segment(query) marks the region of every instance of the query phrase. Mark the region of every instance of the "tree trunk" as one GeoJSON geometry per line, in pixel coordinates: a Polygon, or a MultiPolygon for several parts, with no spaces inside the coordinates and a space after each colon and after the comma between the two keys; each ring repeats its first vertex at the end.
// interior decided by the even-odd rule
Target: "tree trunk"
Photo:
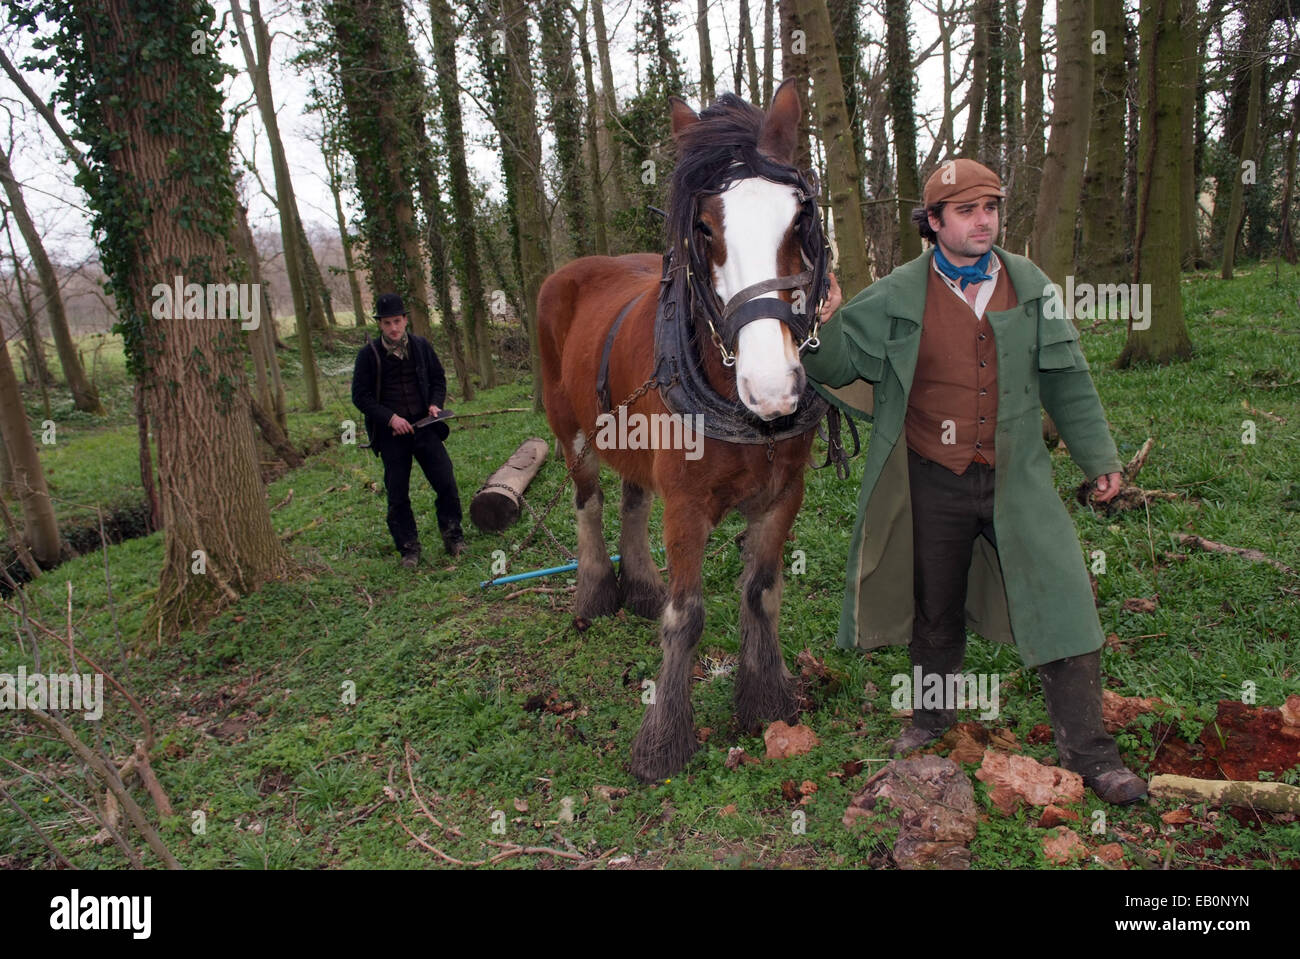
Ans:
{"type": "Polygon", "coordinates": [[[1124,0],[1093,0],[1094,29],[1101,32],[1105,52],[1093,51],[1094,86],[1091,129],[1088,140],[1087,168],[1083,182],[1082,219],[1082,241],[1079,253],[1079,273],[1090,283],[1120,283],[1126,280],[1128,239],[1124,232],[1123,207],[1115,201],[1123,193],[1127,72],[1124,61],[1124,0]]]}
{"type": "Polygon", "coordinates": [[[812,99],[810,95],[810,78],[809,45],[806,26],[801,28],[802,15],[798,12],[801,0],[779,0],[782,52],[782,72],[785,79],[794,78],[801,108],[801,113],[795,157],[795,165],[802,170],[812,166],[811,135],[809,121],[812,99]]]}
{"type": "MultiPolygon", "coordinates": [[[[714,70],[707,16],[709,4],[708,0],[697,0],[696,29],[699,49],[701,76],[700,94],[703,104],[707,105],[712,103],[716,97],[714,70]]],[[[744,0],[742,0],[741,19],[745,18],[744,0]]]]}
{"type": "Polygon", "coordinates": [[[916,134],[913,107],[914,93],[910,46],[910,29],[907,0],[886,0],[885,10],[886,28],[886,50],[889,97],[894,134],[895,162],[897,173],[896,201],[901,261],[908,262],[921,254],[921,238],[911,222],[911,210],[922,203],[916,157],[916,134]]]}
{"type": "MultiPolygon", "coordinates": [[[[451,191],[455,221],[456,242],[452,245],[451,256],[461,294],[461,311],[471,355],[475,358],[481,385],[489,389],[497,384],[477,239],[473,190],[465,161],[463,123],[458,90],[454,19],[447,0],[429,0],[434,33],[434,49],[440,105],[451,175],[451,191]]],[[[598,229],[603,233],[603,208],[600,213],[598,229]]]]}
{"type": "MultiPolygon", "coordinates": [[[[621,143],[617,135],[617,121],[618,111],[602,0],[594,0],[591,5],[597,45],[597,53],[601,78],[601,96],[604,125],[608,133],[608,144],[610,163],[611,208],[609,212],[612,219],[616,219],[630,209],[621,143]]],[[[610,244],[620,252],[626,252],[618,242],[610,244]]]]}
{"type": "Polygon", "coordinates": [[[64,376],[73,397],[75,408],[102,416],[104,411],[96,391],[87,377],[80,359],[69,327],[56,272],[46,253],[38,231],[28,211],[19,185],[13,175],[7,154],[0,148],[0,177],[14,218],[27,246],[45,298],[46,313],[57,348],[64,376]]]}
{"type": "Polygon", "coordinates": [[[977,159],[981,156],[980,137],[980,127],[986,88],[989,51],[989,26],[986,20],[987,6],[984,0],[979,0],[973,19],[974,34],[971,56],[972,74],[968,105],[967,126],[962,138],[960,153],[963,157],[977,159]]]}
{"type": "Polygon", "coordinates": [[[1246,5],[1247,22],[1242,35],[1243,42],[1238,57],[1249,62],[1249,76],[1246,111],[1240,151],[1231,167],[1232,187],[1224,236],[1221,278],[1227,280],[1232,279],[1237,250],[1245,217],[1245,192],[1248,186],[1253,188],[1263,94],[1263,70],[1267,58],[1262,49],[1268,30],[1269,22],[1265,15],[1264,4],[1257,2],[1246,5]]]}
{"type": "Polygon", "coordinates": [[[1291,209],[1296,192],[1298,145],[1300,141],[1300,92],[1298,92],[1291,109],[1292,121],[1284,161],[1284,186],[1280,206],[1279,249],[1280,254],[1288,263],[1295,264],[1300,259],[1292,219],[1291,209]]]}
{"type": "Polygon", "coordinates": [[[774,57],[775,51],[774,28],[774,0],[764,0],[764,51],[763,90],[762,103],[764,107],[770,104],[774,91],[774,57]]]}
{"type": "Polygon", "coordinates": [[[1000,0],[982,0],[984,8],[982,18],[988,29],[988,55],[985,96],[985,112],[979,149],[980,162],[999,174],[999,178],[1005,180],[1006,171],[1003,165],[1001,120],[1003,107],[1002,98],[1004,63],[1004,34],[1000,0]]]}
{"type": "Polygon", "coordinates": [[[238,0],[230,4],[234,20],[272,156],[286,274],[290,286],[309,410],[316,411],[322,409],[315,358],[310,333],[315,326],[323,325],[323,314],[317,314],[303,271],[304,260],[300,237],[300,221],[283,143],[279,130],[270,83],[269,71],[271,39],[260,10],[260,0],[249,0],[253,32],[251,41],[238,0]]]}
{"type": "Polygon", "coordinates": [[[1138,155],[1137,221],[1133,283],[1150,283],[1149,329],[1135,330],[1130,319],[1127,342],[1116,362],[1117,369],[1148,362],[1165,363],[1192,355],[1184,317],[1181,285],[1181,129],[1182,87],[1185,77],[1181,32],[1181,0],[1143,0],[1140,17],[1140,80],[1141,116],[1138,155]]]}
{"type": "Polygon", "coordinates": [[[567,0],[544,0],[540,7],[542,75],[549,102],[549,120],[555,136],[555,157],[560,178],[558,192],[566,226],[563,234],[572,241],[572,257],[589,256],[595,251],[589,226],[590,214],[584,195],[587,178],[581,148],[581,117],[567,9],[567,0]]]}
{"type": "Polygon", "coordinates": [[[326,146],[322,144],[322,154],[326,166],[330,189],[334,202],[342,252],[354,316],[354,327],[364,327],[366,323],[363,300],[354,262],[351,238],[341,200],[342,188],[342,176],[339,167],[340,156],[336,145],[326,146]]]}
{"type": "MultiPolygon", "coordinates": [[[[1032,235],[1044,161],[1043,130],[1043,84],[1042,19],[1043,0],[1027,0],[1022,20],[1024,51],[1023,67],[1025,90],[1021,138],[1023,142],[1023,167],[1016,179],[1016,192],[1008,197],[1007,209],[1006,248],[1011,252],[1021,254],[1026,252],[1032,235]]],[[[1029,249],[1030,256],[1037,257],[1036,250],[1029,249]]]]}
{"type": "MultiPolygon", "coordinates": [[[[260,262],[247,220],[247,209],[239,203],[236,208],[231,240],[237,254],[247,265],[247,279],[260,291],[261,285],[260,262]]],[[[248,340],[255,379],[257,401],[266,409],[274,409],[266,355],[261,347],[260,329],[249,334],[248,340]]]]}
{"type": "Polygon", "coordinates": [[[0,336],[0,437],[7,452],[12,472],[12,488],[16,490],[22,504],[27,542],[37,563],[47,568],[57,564],[60,551],[60,539],[55,515],[33,436],[28,423],[18,383],[7,347],[0,336]]]}
{"type": "Polygon", "coordinates": [[[1199,77],[1203,64],[1199,57],[1199,26],[1197,20],[1196,0],[1183,0],[1184,12],[1183,46],[1187,82],[1183,85],[1181,186],[1183,211],[1182,269],[1195,270],[1201,257],[1200,253],[1198,208],[1199,180],[1196,170],[1198,83],[1192,71],[1199,77]]]}
{"type": "Polygon", "coordinates": [[[1124,206],[1125,236],[1129,239],[1125,255],[1131,260],[1136,254],[1138,176],[1139,106],[1140,101],[1137,44],[1137,32],[1126,16],[1125,33],[1125,56],[1128,78],[1126,151],[1125,157],[1124,206]]]}
{"type": "Polygon", "coordinates": [[[523,285],[525,325],[529,335],[530,349],[530,364],[534,387],[534,411],[541,411],[541,379],[539,335],[536,312],[538,291],[551,268],[544,204],[544,185],[540,175],[542,154],[536,112],[529,39],[527,10],[524,0],[502,0],[505,28],[507,60],[505,80],[508,91],[519,189],[516,214],[520,247],[520,263],[523,285]]]}
{"type": "MultiPolygon", "coordinates": [[[[1024,173],[1023,144],[1021,85],[1023,78],[1019,7],[1019,0],[1005,0],[1003,43],[1005,78],[1004,101],[1002,118],[1006,139],[1004,189],[1011,198],[1019,192],[1024,173]]],[[[1010,202],[1004,208],[1009,216],[1010,202]]],[[[1004,225],[1004,237],[1007,232],[1004,225]]]]}
{"type": "Polygon", "coordinates": [[[1093,69],[1091,59],[1092,5],[1088,2],[1058,5],[1057,44],[1058,52],[1050,135],[1035,216],[1033,243],[1035,261],[1053,282],[1064,283],[1066,276],[1074,272],[1074,237],[1092,105],[1093,69]]]}
{"type": "MultiPolygon", "coordinates": [[[[835,49],[837,50],[845,99],[845,110],[852,133],[855,156],[862,174],[867,151],[864,134],[863,98],[860,94],[857,79],[859,74],[860,60],[859,48],[863,45],[858,23],[860,0],[828,0],[827,5],[831,18],[835,49]]],[[[868,232],[865,208],[863,222],[864,232],[868,232]]]]}
{"type": "Polygon", "coordinates": [[[181,625],[201,623],[211,602],[233,601],[286,572],[287,560],[270,521],[249,414],[249,397],[236,321],[206,315],[176,319],[158,306],[155,284],[179,271],[194,283],[226,283],[233,277],[228,247],[235,201],[220,89],[213,82],[220,72],[218,51],[192,52],[193,15],[165,0],[75,0],[78,24],[66,23],[57,47],[95,81],[71,101],[79,129],[112,138],[92,143],[90,156],[101,157],[98,181],[114,183],[112,196],[97,192],[91,202],[106,222],[99,250],[116,295],[132,366],[145,380],[150,419],[158,433],[165,558],[148,632],[173,635],[181,625]],[[157,66],[148,72],[136,68],[146,53],[157,66]],[[205,211],[193,220],[177,217],[175,210],[205,211]],[[117,98],[100,95],[108,88],[122,91],[117,98]],[[171,161],[177,155],[187,156],[183,166],[171,161]],[[128,218],[116,210],[138,211],[128,218]]]}
{"type": "Polygon", "coordinates": [[[600,107],[594,83],[592,58],[587,40],[587,13],[589,0],[584,0],[583,6],[577,10],[579,29],[578,45],[583,64],[587,108],[584,115],[593,206],[592,208],[595,252],[599,255],[610,255],[610,247],[606,228],[605,181],[606,177],[601,170],[598,132],[600,107]]]}
{"type": "Polygon", "coordinates": [[[871,274],[863,227],[860,177],[850,129],[844,106],[843,87],[833,43],[830,19],[825,0],[801,0],[799,21],[806,33],[820,130],[827,160],[827,199],[834,216],[838,279],[846,293],[854,294],[870,284],[871,274]]]}
{"type": "MultiPolygon", "coordinates": [[[[738,31],[743,39],[745,64],[747,68],[748,84],[748,99],[752,102],[757,102],[759,97],[759,79],[756,50],[748,0],[740,0],[740,21],[738,25],[738,31]]],[[[769,102],[764,102],[760,105],[765,109],[769,106],[769,102]]],[[[712,101],[705,100],[706,104],[712,101]]]]}

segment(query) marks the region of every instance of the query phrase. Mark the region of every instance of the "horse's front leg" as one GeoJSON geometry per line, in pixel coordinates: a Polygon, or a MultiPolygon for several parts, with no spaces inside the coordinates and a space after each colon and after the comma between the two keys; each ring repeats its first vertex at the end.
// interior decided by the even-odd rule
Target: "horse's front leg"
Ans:
{"type": "Polygon", "coordinates": [[[603,509],[604,499],[599,480],[599,462],[594,451],[585,446],[582,437],[578,436],[573,443],[569,456],[570,466],[578,464],[574,471],[578,550],[577,585],[575,599],[575,612],[578,617],[589,619],[614,615],[619,608],[619,587],[603,535],[603,509]]]}
{"type": "Polygon", "coordinates": [[[735,716],[741,729],[756,735],[763,722],[778,719],[794,723],[798,712],[793,678],[786,667],[779,642],[778,625],[783,583],[783,563],[784,545],[803,499],[803,484],[801,476],[765,514],[751,516],[745,533],[744,550],[745,566],[741,581],[741,655],[735,678],[734,697],[735,716]]]}
{"type": "Polygon", "coordinates": [[[699,503],[665,501],[664,536],[669,572],[668,600],[661,616],[660,641],[663,659],[641,726],[632,746],[631,772],[645,783],[668,777],[682,768],[697,748],[691,701],[690,679],[697,645],[705,625],[701,570],[704,551],[713,522],[699,503]]]}

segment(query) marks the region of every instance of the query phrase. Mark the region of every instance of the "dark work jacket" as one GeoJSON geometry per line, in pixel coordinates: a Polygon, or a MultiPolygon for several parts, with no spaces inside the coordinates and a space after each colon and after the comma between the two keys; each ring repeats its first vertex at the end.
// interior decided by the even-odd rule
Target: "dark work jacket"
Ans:
{"type": "MultiPolygon", "coordinates": [[[[357,356],[352,384],[352,402],[364,414],[366,428],[374,455],[379,455],[383,447],[394,435],[388,424],[394,413],[380,402],[380,366],[385,352],[381,337],[376,337],[361,348],[357,356]]],[[[444,370],[429,342],[423,337],[408,332],[410,356],[414,359],[419,392],[425,416],[429,405],[443,406],[446,396],[446,380],[444,370]]],[[[444,423],[436,423],[422,429],[433,429],[440,440],[445,440],[449,434],[449,427],[444,423]]]]}

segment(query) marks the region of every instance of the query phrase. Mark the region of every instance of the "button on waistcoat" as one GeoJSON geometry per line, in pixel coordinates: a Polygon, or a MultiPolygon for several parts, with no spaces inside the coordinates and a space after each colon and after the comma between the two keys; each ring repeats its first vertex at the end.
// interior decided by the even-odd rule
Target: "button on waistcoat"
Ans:
{"type": "Polygon", "coordinates": [[[905,420],[907,445],[923,457],[941,464],[960,476],[974,460],[994,466],[997,404],[997,353],[994,335],[986,314],[1013,308],[1018,302],[1004,264],[992,282],[996,283],[984,317],[977,321],[972,308],[954,295],[937,272],[929,270],[918,358],[905,420]]]}

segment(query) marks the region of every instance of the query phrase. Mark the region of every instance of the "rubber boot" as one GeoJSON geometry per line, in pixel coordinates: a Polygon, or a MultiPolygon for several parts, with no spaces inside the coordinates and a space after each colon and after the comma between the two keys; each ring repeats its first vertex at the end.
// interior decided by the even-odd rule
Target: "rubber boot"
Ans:
{"type": "Polygon", "coordinates": [[[1113,737],[1105,730],[1102,713],[1100,650],[1042,664],[1038,670],[1048,714],[1051,719],[1061,766],[1080,774],[1086,786],[1105,802],[1122,805],[1138,801],[1147,795],[1146,783],[1124,765],[1113,737]]]}
{"type": "MultiPolygon", "coordinates": [[[[914,702],[911,723],[890,746],[890,755],[894,757],[902,756],[939,737],[956,721],[956,708],[942,709],[931,709],[919,708],[914,702]]],[[[965,640],[964,630],[960,640],[956,645],[937,645],[914,636],[909,648],[913,671],[909,678],[911,684],[917,666],[921,667],[924,676],[935,674],[945,676],[944,690],[949,688],[946,677],[959,672],[964,662],[965,640]]]]}

